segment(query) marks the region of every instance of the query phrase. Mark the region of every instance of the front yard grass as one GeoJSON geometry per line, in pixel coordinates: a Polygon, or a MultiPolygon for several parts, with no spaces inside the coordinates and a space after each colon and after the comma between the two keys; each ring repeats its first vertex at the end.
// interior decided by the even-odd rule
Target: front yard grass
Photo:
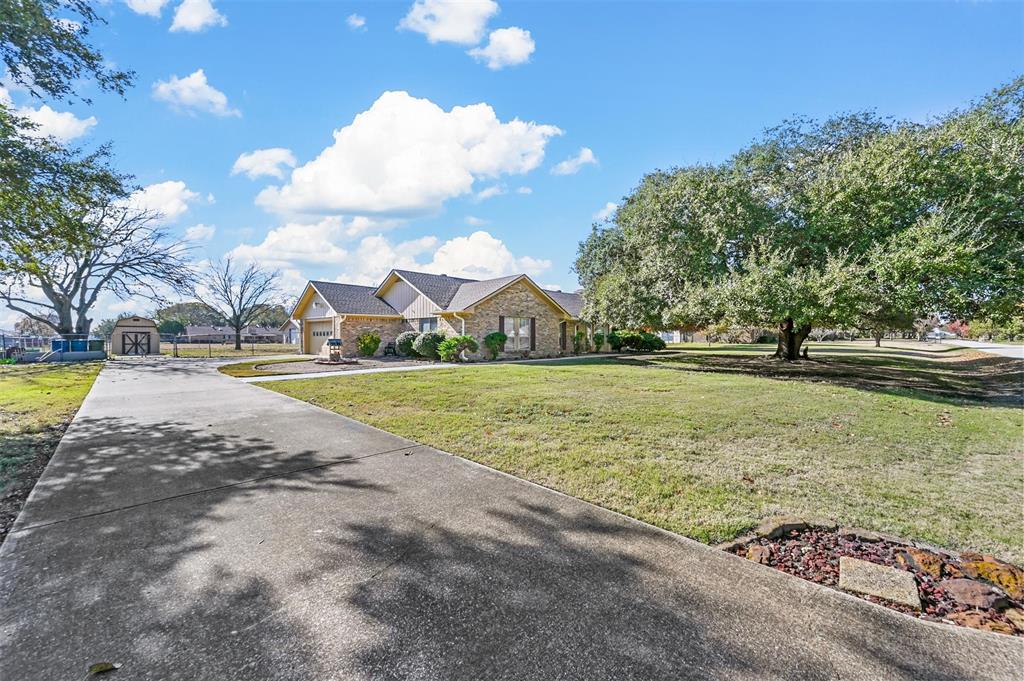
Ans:
{"type": "Polygon", "coordinates": [[[1004,399],[1008,380],[1020,393],[1022,362],[967,355],[936,363],[864,351],[792,366],[760,358],[705,352],[662,355],[655,359],[583,359],[570,363],[492,366],[277,382],[264,386],[707,543],[726,541],[776,513],[789,513],[882,531],[954,548],[991,551],[1020,564],[1024,552],[1024,409],[1004,399]],[[964,385],[979,397],[992,393],[987,401],[954,396],[964,385]]]}
{"type": "Polygon", "coordinates": [[[227,375],[238,378],[249,377],[278,375],[285,372],[276,372],[272,369],[261,370],[255,367],[287,363],[309,361],[309,357],[295,357],[297,358],[277,359],[261,359],[253,361],[229,364],[219,367],[218,371],[227,375]]]}
{"type": "Polygon", "coordinates": [[[0,542],[5,537],[37,479],[45,467],[68,425],[90,389],[101,367],[102,361],[77,364],[46,363],[22,365],[0,366],[0,542]]]}

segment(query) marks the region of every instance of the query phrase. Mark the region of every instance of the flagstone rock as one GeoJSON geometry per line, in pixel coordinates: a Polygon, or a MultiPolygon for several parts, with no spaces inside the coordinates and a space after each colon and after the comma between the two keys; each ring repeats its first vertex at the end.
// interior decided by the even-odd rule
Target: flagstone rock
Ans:
{"type": "Polygon", "coordinates": [[[896,560],[899,565],[907,570],[917,570],[926,573],[936,579],[941,579],[944,560],[940,556],[933,552],[917,548],[908,548],[896,554],[896,560]]]}
{"type": "Polygon", "coordinates": [[[951,621],[962,626],[1005,634],[1015,634],[1014,627],[1004,622],[990,618],[986,614],[975,611],[960,612],[952,613],[946,618],[951,621]]]}
{"type": "Polygon", "coordinates": [[[985,583],[966,578],[943,580],[938,585],[958,603],[972,607],[986,609],[1004,609],[1009,605],[1009,601],[1001,591],[985,583]]]}
{"type": "Polygon", "coordinates": [[[839,584],[841,589],[863,594],[871,595],[920,610],[921,603],[915,578],[910,572],[854,558],[840,557],[839,584]]]}
{"type": "Polygon", "coordinates": [[[1013,565],[1000,560],[991,555],[968,552],[961,554],[961,570],[968,576],[978,579],[982,579],[998,586],[1005,591],[1008,596],[1015,600],[1024,600],[1024,570],[1013,565]]]}

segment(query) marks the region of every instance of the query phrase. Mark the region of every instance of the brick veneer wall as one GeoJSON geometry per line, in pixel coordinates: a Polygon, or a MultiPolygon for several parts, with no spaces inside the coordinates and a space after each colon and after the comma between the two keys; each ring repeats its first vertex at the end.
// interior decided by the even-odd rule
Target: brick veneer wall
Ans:
{"type": "MultiPolygon", "coordinates": [[[[480,345],[480,351],[471,356],[472,359],[490,358],[483,344],[483,339],[487,334],[499,330],[499,316],[510,317],[532,317],[536,319],[536,332],[535,349],[529,353],[531,357],[553,357],[563,354],[559,346],[559,325],[564,317],[556,311],[523,282],[518,282],[476,307],[473,313],[464,315],[466,322],[466,334],[474,337],[480,345]]],[[[454,327],[451,332],[461,333],[461,323],[456,319],[447,319],[454,327]]],[[[520,356],[519,352],[502,356],[520,356]]],[[[571,340],[569,346],[571,351],[571,340]]]]}
{"type": "MultiPolygon", "coordinates": [[[[405,331],[413,330],[412,325],[404,320],[366,317],[347,317],[342,321],[342,317],[336,317],[334,323],[334,337],[342,339],[342,356],[347,357],[359,357],[357,340],[362,334],[371,332],[376,333],[381,337],[381,343],[375,354],[381,356],[387,343],[394,342],[399,334],[405,331]]],[[[325,356],[329,353],[329,348],[325,345],[320,352],[325,356]]]]}

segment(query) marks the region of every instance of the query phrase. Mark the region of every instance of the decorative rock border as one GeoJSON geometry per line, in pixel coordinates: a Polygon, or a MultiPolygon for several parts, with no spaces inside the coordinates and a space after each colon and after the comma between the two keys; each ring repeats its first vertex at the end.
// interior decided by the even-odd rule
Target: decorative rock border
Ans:
{"type": "Polygon", "coordinates": [[[971,552],[956,553],[924,543],[909,541],[887,534],[790,516],[780,516],[766,520],[754,532],[718,546],[723,550],[807,580],[849,592],[866,599],[916,617],[1011,635],[1024,636],[1024,570],[990,555],[971,552]]]}

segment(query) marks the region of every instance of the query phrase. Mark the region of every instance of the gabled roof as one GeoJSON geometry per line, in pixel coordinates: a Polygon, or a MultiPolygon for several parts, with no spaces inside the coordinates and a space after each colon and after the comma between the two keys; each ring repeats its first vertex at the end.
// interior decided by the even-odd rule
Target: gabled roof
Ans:
{"type": "Polygon", "coordinates": [[[475,282],[475,280],[448,276],[444,274],[433,274],[403,270],[393,270],[393,273],[400,277],[429,299],[442,310],[448,306],[459,289],[464,284],[475,282]]]}
{"type": "Polygon", "coordinates": [[[498,291],[507,285],[525,275],[511,275],[504,277],[481,281],[471,281],[461,284],[449,303],[444,307],[445,311],[462,311],[498,291]]]}
{"type": "Polygon", "coordinates": [[[310,285],[318,292],[337,314],[355,314],[389,316],[398,316],[398,312],[383,300],[375,296],[376,287],[354,285],[320,281],[311,281],[310,285]]]}
{"type": "Polygon", "coordinates": [[[552,298],[573,318],[578,318],[582,311],[583,300],[581,295],[577,293],[571,293],[554,290],[544,290],[552,298]]]}

